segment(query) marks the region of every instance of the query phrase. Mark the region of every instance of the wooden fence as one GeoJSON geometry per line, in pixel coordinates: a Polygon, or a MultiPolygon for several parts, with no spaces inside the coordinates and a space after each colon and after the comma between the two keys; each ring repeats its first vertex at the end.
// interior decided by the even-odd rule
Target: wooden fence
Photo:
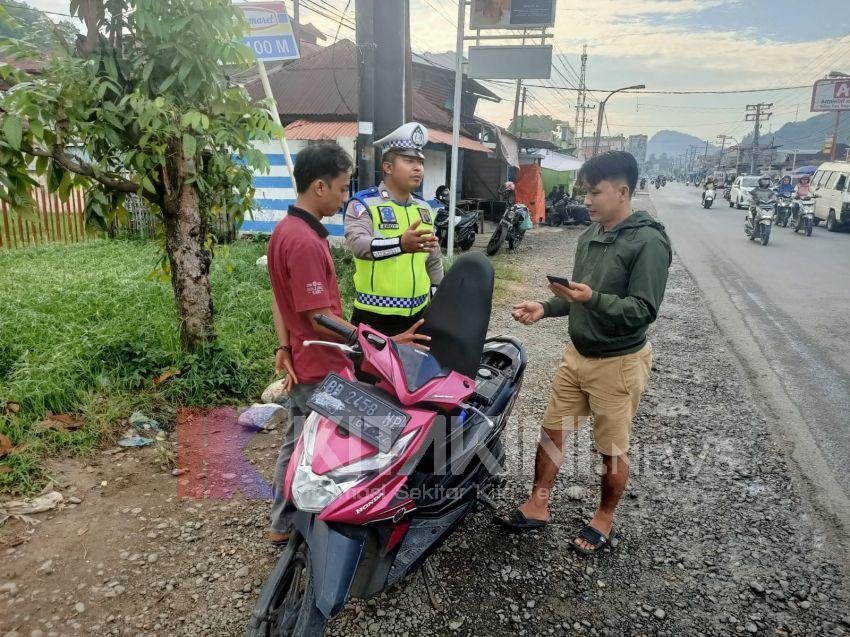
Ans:
{"type": "MultiPolygon", "coordinates": [[[[0,249],[20,248],[52,243],[76,243],[86,241],[89,236],[86,231],[84,214],[85,200],[83,190],[73,190],[67,202],[62,202],[56,194],[51,195],[44,186],[35,189],[36,215],[21,215],[4,202],[0,200],[0,249]]],[[[152,214],[143,200],[135,195],[129,195],[125,202],[126,218],[115,220],[106,232],[97,235],[112,238],[155,239],[161,229],[161,221],[152,214]]],[[[214,234],[219,243],[230,243],[237,237],[238,229],[228,215],[221,215],[209,221],[208,230],[214,234]]]]}
{"type": "Polygon", "coordinates": [[[35,190],[36,211],[35,215],[22,215],[15,211],[5,202],[0,201],[0,248],[19,248],[51,243],[76,243],[87,240],[84,215],[84,193],[79,190],[72,191],[68,201],[63,203],[56,194],[50,195],[45,187],[41,187],[35,190]]]}

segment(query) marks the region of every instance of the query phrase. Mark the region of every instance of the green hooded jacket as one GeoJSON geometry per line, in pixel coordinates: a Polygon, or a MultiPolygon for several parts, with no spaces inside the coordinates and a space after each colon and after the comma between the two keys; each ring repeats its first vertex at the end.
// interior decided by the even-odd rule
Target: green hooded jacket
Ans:
{"type": "Polygon", "coordinates": [[[638,351],[645,345],[647,328],[656,318],[664,296],[672,253],[671,243],[662,224],[643,211],[637,211],[607,233],[599,223],[592,224],[578,239],[572,281],[588,285],[593,291],[592,298],[584,303],[571,303],[555,297],[543,303],[545,317],[569,316],[569,335],[579,353],[588,357],[608,357],[624,355],[638,351]]]}

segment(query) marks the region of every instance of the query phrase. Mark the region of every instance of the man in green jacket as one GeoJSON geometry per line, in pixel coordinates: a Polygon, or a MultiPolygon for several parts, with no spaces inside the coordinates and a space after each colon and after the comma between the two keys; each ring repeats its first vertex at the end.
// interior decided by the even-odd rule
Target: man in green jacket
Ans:
{"type": "Polygon", "coordinates": [[[525,301],[514,306],[513,318],[528,326],[543,318],[568,316],[570,340],[554,378],[535,461],[535,478],[530,498],[509,516],[497,520],[515,531],[541,528],[549,521],[549,495],[564,456],[563,447],[568,434],[578,430],[587,416],[594,415],[593,434],[596,447],[603,459],[605,473],[602,478],[601,503],[593,518],[578,534],[571,545],[578,551],[589,555],[609,544],[614,532],[614,512],[628,481],[630,433],[633,419],[650,374],[653,348],[646,338],[647,326],[656,320],[665,290],[672,251],[664,227],[645,212],[632,212],[631,201],[638,180],[638,167],[633,155],[623,152],[608,152],[584,163],[577,180],[586,193],[584,202],[594,223],[579,237],[570,285],[550,284],[554,297],[547,301],[525,301]]]}

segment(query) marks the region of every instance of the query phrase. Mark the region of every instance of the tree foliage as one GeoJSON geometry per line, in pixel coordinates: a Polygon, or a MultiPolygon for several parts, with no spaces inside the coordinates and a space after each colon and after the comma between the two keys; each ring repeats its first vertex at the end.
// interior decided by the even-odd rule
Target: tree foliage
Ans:
{"type": "Polygon", "coordinates": [[[49,19],[46,14],[23,3],[15,0],[5,0],[0,7],[0,39],[5,38],[28,41],[42,51],[49,51],[57,48],[57,39],[60,47],[73,46],[79,31],[72,22],[65,20],[54,22],[49,19]]]}
{"type": "MultiPolygon", "coordinates": [[[[190,304],[204,305],[207,301],[189,298],[203,293],[212,252],[207,230],[213,217],[226,212],[238,222],[253,205],[252,169],[268,170],[267,159],[253,146],[255,141],[267,141],[279,132],[264,105],[253,105],[245,89],[231,83],[230,76],[251,66],[254,55],[239,41],[248,31],[242,14],[226,0],[71,0],[70,12],[84,21],[88,32],[74,46],[50,57],[34,77],[0,64],[0,75],[14,86],[0,100],[0,197],[20,210],[33,210],[31,189],[40,177],[50,189],[66,199],[75,187],[86,189],[86,222],[106,228],[124,209],[125,198],[132,192],[144,198],[164,222],[165,271],[171,271],[184,340],[189,346],[212,338],[212,305],[202,311],[209,317],[192,321],[190,304]],[[197,264],[179,261],[190,252],[197,264]]],[[[31,43],[18,41],[0,48],[0,56],[39,57],[42,53],[31,43]]]]}
{"type": "Polygon", "coordinates": [[[519,117],[515,120],[511,121],[508,128],[509,132],[517,135],[522,128],[523,133],[548,133],[557,130],[559,125],[569,125],[565,121],[554,118],[548,115],[526,115],[523,117],[519,117]]]}

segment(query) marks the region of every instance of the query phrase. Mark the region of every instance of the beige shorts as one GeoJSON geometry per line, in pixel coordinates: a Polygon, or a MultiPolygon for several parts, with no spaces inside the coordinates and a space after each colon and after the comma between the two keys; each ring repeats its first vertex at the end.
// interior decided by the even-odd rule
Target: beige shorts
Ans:
{"type": "Polygon", "coordinates": [[[629,451],[632,422],[649,378],[652,362],[652,346],[648,341],[644,348],[632,354],[606,358],[589,358],[581,355],[572,344],[568,344],[553,381],[550,399],[544,418],[544,428],[568,431],[578,430],[587,416],[594,415],[593,435],[598,452],[608,456],[617,456],[629,451]]]}

